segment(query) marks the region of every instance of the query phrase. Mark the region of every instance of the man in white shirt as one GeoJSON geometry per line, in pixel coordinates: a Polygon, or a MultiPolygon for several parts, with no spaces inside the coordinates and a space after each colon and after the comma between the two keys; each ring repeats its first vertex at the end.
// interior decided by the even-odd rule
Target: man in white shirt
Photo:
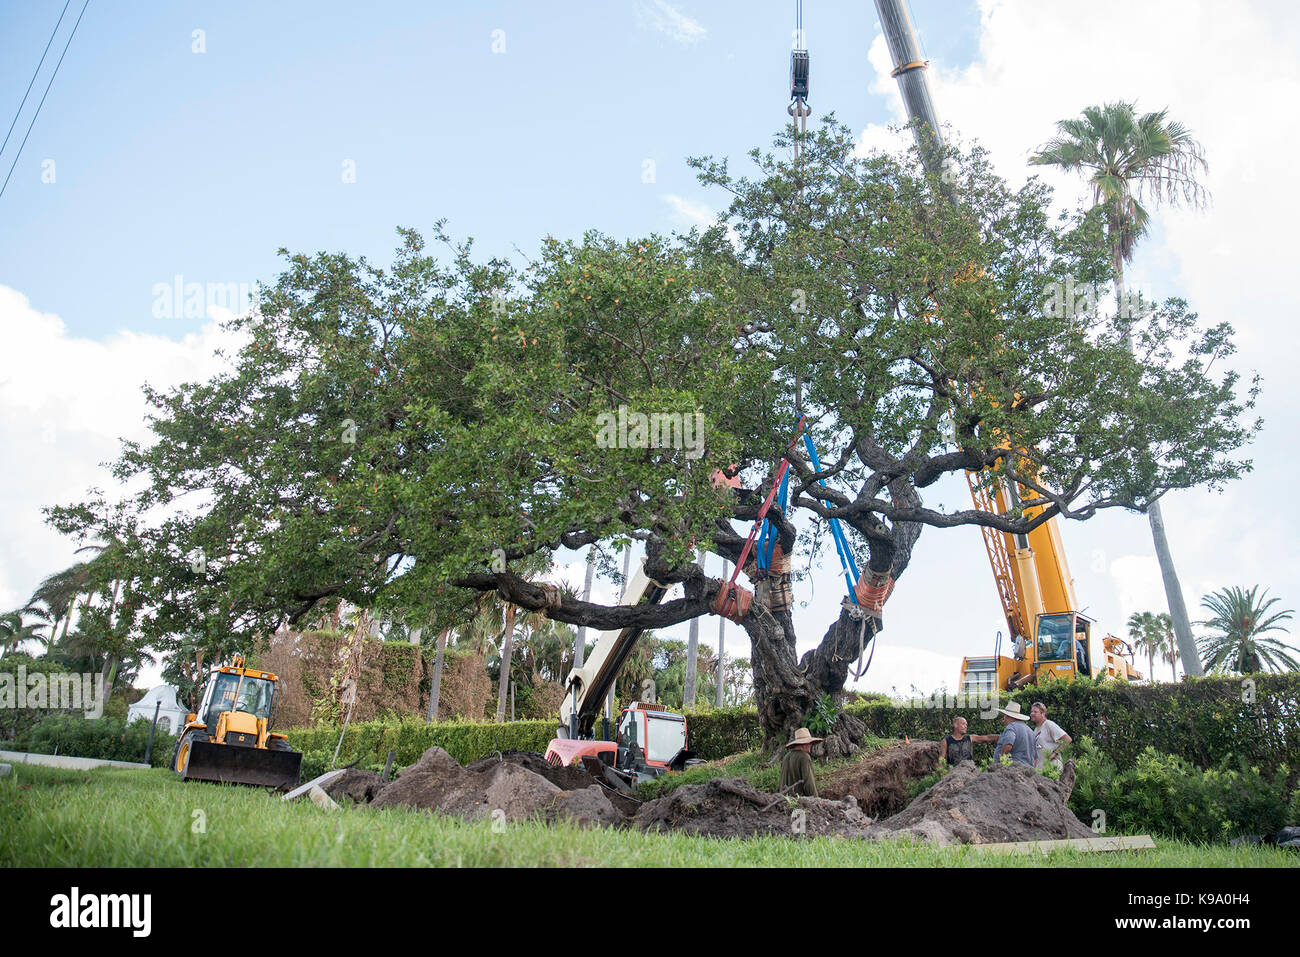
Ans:
{"type": "Polygon", "coordinates": [[[1036,728],[1035,735],[1038,746],[1036,768],[1043,769],[1050,759],[1058,769],[1063,767],[1059,757],[1054,756],[1054,752],[1063,744],[1072,743],[1072,738],[1058,725],[1047,718],[1045,705],[1041,702],[1034,702],[1031,707],[1030,718],[1036,728]]]}

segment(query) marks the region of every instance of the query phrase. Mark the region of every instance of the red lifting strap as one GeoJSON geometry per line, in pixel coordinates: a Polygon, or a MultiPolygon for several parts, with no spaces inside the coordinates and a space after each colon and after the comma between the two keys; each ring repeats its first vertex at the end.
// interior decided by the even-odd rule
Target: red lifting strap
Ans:
{"type": "MultiPolygon", "coordinates": [[[[717,594],[729,596],[721,603],[721,608],[712,609],[718,614],[739,621],[735,616],[737,609],[734,595],[737,576],[747,563],[762,524],[777,494],[783,478],[790,465],[789,459],[783,456],[769,493],[758,512],[753,526],[746,540],[727,585],[717,594]]],[[[795,436],[791,440],[786,453],[793,449],[803,428],[806,416],[801,416],[796,428],[795,436]]]]}

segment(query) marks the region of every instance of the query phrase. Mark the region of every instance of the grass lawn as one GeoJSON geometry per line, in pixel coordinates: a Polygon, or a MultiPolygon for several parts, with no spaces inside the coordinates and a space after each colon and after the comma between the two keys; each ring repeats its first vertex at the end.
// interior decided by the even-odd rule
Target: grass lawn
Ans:
{"type": "Polygon", "coordinates": [[[1272,848],[1203,847],[1162,840],[1154,851],[1095,854],[1056,851],[1048,857],[986,856],[967,849],[829,839],[767,838],[733,841],[522,823],[494,832],[489,822],[472,823],[401,809],[326,812],[305,801],[287,805],[264,791],[238,786],[179,781],[168,769],[73,771],[18,765],[0,783],[0,866],[343,866],[851,866],[1025,866],[1028,862],[1087,867],[1161,866],[1240,867],[1297,866],[1300,856],[1272,848]]]}

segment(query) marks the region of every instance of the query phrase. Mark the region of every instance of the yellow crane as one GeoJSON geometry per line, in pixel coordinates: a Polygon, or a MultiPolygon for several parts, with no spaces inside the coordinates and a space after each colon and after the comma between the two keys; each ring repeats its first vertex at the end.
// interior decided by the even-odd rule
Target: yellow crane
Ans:
{"type": "MultiPolygon", "coordinates": [[[[963,657],[959,688],[969,693],[1008,689],[1053,677],[1069,680],[1080,674],[1126,681],[1143,677],[1132,667],[1132,648],[1111,634],[1102,639],[1099,655],[1092,644],[1093,620],[1080,613],[1056,517],[1052,517],[1027,534],[1013,535],[983,526],[981,530],[1011,637],[1005,655],[999,639],[992,655],[963,657]]],[[[926,63],[922,58],[904,0],[876,0],[876,6],[909,120],[916,121],[915,132],[924,163],[931,169],[943,163],[943,143],[926,76],[926,63]]],[[[976,508],[1000,515],[1021,507],[1017,482],[990,483],[979,473],[966,474],[976,508]]],[[[1042,513],[1042,507],[1024,509],[1024,516],[1031,520],[1042,513]]]]}

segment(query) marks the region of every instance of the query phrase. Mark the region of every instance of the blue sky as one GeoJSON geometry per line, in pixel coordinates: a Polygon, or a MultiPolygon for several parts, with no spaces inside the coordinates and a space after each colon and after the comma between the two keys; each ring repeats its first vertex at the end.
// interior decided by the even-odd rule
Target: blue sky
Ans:
{"type": "MultiPolygon", "coordinates": [[[[474,237],[481,255],[533,250],[545,234],[574,238],[592,227],[619,237],[687,228],[710,219],[726,198],[696,185],[687,155],[730,156],[736,169],[785,122],[794,2],[628,0],[604,3],[132,3],[92,0],[0,206],[0,444],[11,467],[0,471],[0,608],[20,604],[40,579],[73,559],[72,546],[42,525],[39,508],[109,483],[97,464],[115,456],[118,436],[144,438],[138,387],[213,374],[217,319],[154,318],[155,284],[270,282],[280,269],[276,251],[342,250],[387,263],[400,225],[426,229],[444,216],[454,237],[474,237]]],[[[1131,271],[1132,283],[1153,295],[1183,295],[1209,320],[1229,319],[1240,330],[1239,368],[1264,373],[1266,432],[1253,451],[1257,470],[1221,497],[1193,491],[1169,496],[1164,513],[1194,619],[1200,596],[1220,586],[1262,582],[1292,608],[1300,595],[1292,438],[1300,429],[1296,324],[1300,293],[1289,280],[1300,198],[1266,184],[1289,181],[1300,132],[1277,121],[1268,104],[1300,98],[1300,12],[1278,0],[1242,2],[1228,15],[1210,0],[1097,0],[1086,7],[1033,0],[911,0],[941,120],[988,146],[1005,177],[1023,180],[1028,152],[1051,135],[1053,122],[1095,102],[1136,97],[1146,109],[1167,106],[1205,141],[1215,207],[1201,214],[1162,210],[1131,271]],[[1205,67],[1248,45],[1257,55],[1226,72],[1205,67]]],[[[927,532],[892,600],[870,687],[953,685],[961,655],[988,653],[1002,621],[978,531],[927,532]]],[[[806,2],[814,118],[832,110],[869,145],[904,146],[886,127],[902,118],[871,2],[806,2]]],[[[1164,608],[1145,517],[1117,513],[1062,529],[1081,605],[1114,632],[1132,612],[1164,608]]],[[[63,4],[55,0],[0,6],[0,113],[8,124],[63,4]]],[[[836,613],[842,588],[832,561],[796,591],[802,648],[812,645],[836,613]]],[[[20,139],[81,3],[74,1],[14,135],[20,139]]],[[[933,489],[926,500],[953,507],[967,495],[960,479],[933,489]]],[[[1047,174],[1067,206],[1085,197],[1079,181],[1047,174]]],[[[707,620],[701,635],[712,642],[717,621],[707,620]]]]}
{"type": "MultiPolygon", "coordinates": [[[[129,4],[92,0],[0,207],[0,282],[26,292],[36,308],[60,314],[73,334],[99,337],[125,327],[182,335],[200,322],[151,317],[152,287],[177,275],[202,283],[271,280],[279,268],[275,250],[344,250],[384,261],[396,246],[395,225],[425,228],[443,216],[455,236],[473,236],[484,254],[533,249],[543,235],[577,236],[590,227],[625,236],[683,226],[662,193],[709,201],[683,160],[693,154],[739,155],[768,141],[785,119],[793,3],[715,2],[681,6],[705,31],[694,41],[656,28],[662,9],[646,3],[272,3],[129,4]],[[42,162],[55,160],[56,183],[41,183],[42,162]],[[192,53],[194,30],[203,30],[204,54],[192,53]],[[342,182],[346,160],[355,162],[355,183],[342,182]],[[642,182],[645,160],[654,161],[654,182],[642,182]]],[[[866,50],[877,28],[871,3],[809,4],[804,27],[814,50],[812,104],[856,126],[887,120],[887,104],[866,94],[866,50]]],[[[0,35],[0,102],[10,117],[63,4],[48,0],[7,6],[0,35]]],[[[969,54],[975,7],[920,1],[916,16],[937,11],[963,28],[946,32],[933,53],[959,63],[969,54]]],[[[50,55],[58,54],[82,0],[74,0],[50,55]]]]}

